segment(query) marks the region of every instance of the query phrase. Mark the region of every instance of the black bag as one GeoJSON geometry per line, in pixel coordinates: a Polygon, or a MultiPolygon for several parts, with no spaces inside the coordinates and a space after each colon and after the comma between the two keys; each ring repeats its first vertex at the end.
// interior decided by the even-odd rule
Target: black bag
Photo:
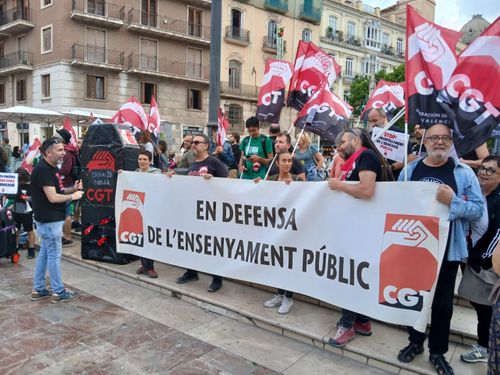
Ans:
{"type": "Polygon", "coordinates": [[[16,245],[16,235],[15,237],[16,228],[15,223],[13,219],[11,211],[5,208],[1,208],[0,211],[0,257],[10,256],[17,252],[16,245]]]}

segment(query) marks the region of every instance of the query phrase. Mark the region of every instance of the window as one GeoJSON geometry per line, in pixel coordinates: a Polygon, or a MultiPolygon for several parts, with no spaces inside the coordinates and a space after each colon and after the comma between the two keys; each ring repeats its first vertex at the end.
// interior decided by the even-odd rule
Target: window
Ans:
{"type": "Polygon", "coordinates": [[[142,25],[150,26],[155,27],[157,26],[157,0],[142,0],[141,3],[141,16],[142,14],[141,21],[142,25]]]}
{"type": "Polygon", "coordinates": [[[266,47],[271,48],[277,48],[277,22],[274,20],[270,20],[268,23],[267,42],[266,47]]]}
{"type": "Polygon", "coordinates": [[[231,9],[231,37],[235,39],[241,39],[242,31],[241,33],[242,23],[242,14],[240,10],[236,9],[231,9]]]}
{"type": "Polygon", "coordinates": [[[42,27],[41,30],[41,53],[47,53],[52,51],[52,26],[50,25],[51,26],[42,27]]]}
{"type": "Polygon", "coordinates": [[[50,91],[50,74],[46,74],[41,76],[41,80],[42,96],[44,98],[48,98],[51,96],[50,91]]]}
{"type": "Polygon", "coordinates": [[[381,37],[380,24],[378,21],[372,20],[366,24],[365,29],[365,45],[368,47],[374,48],[376,49],[380,49],[380,41],[381,37]]]}
{"type": "Polygon", "coordinates": [[[105,0],[87,0],[87,12],[93,14],[104,16],[105,14],[105,0]]]}
{"type": "Polygon", "coordinates": [[[403,41],[400,37],[399,39],[398,37],[396,46],[397,52],[397,53],[401,55],[404,51],[403,50],[403,41]]]}
{"type": "Polygon", "coordinates": [[[202,28],[203,12],[200,10],[192,8],[188,8],[188,31],[189,35],[195,36],[198,37],[202,37],[202,28]]]}
{"type": "Polygon", "coordinates": [[[105,77],[101,76],[87,75],[86,80],[86,98],[91,99],[105,100],[105,77]]]}
{"type": "Polygon", "coordinates": [[[377,57],[373,55],[370,55],[363,63],[363,73],[365,74],[369,74],[371,75],[379,71],[379,62],[377,57]]]}
{"type": "Polygon", "coordinates": [[[306,28],[302,32],[302,41],[306,42],[310,42],[312,39],[312,32],[311,30],[306,28]]]}
{"type": "Polygon", "coordinates": [[[98,29],[91,28],[87,28],[87,33],[86,60],[92,62],[106,63],[106,31],[98,29]]]}
{"type": "Polygon", "coordinates": [[[354,76],[353,75],[353,59],[350,58],[346,58],[345,63],[345,76],[350,77],[354,76]]]}
{"type": "Polygon", "coordinates": [[[329,18],[328,24],[329,28],[331,28],[332,31],[334,34],[337,29],[337,18],[334,16],[330,15],[329,18]]]}
{"type": "Polygon", "coordinates": [[[141,102],[145,104],[151,104],[151,100],[154,95],[156,101],[157,99],[157,85],[153,83],[146,82],[142,82],[141,85],[141,91],[140,95],[141,99],[141,102]]]}
{"type": "Polygon", "coordinates": [[[383,33],[382,36],[382,46],[386,46],[389,47],[389,34],[385,33],[383,33]]]}
{"type": "Polygon", "coordinates": [[[347,37],[348,39],[352,39],[356,37],[355,23],[353,22],[348,22],[347,25],[347,37]]]}
{"type": "Polygon", "coordinates": [[[158,66],[157,45],[157,41],[149,39],[141,38],[140,43],[141,41],[140,56],[140,68],[143,69],[156,71],[158,66]]]}
{"type": "Polygon", "coordinates": [[[191,48],[187,47],[187,63],[186,70],[187,76],[199,78],[202,78],[202,51],[198,49],[191,48]]]}
{"type": "Polygon", "coordinates": [[[5,104],[5,83],[0,83],[0,104],[5,104]]]}
{"type": "Polygon", "coordinates": [[[230,124],[234,127],[241,127],[243,124],[243,109],[241,105],[235,104],[229,104],[228,109],[228,120],[230,124]]]}
{"type": "Polygon", "coordinates": [[[41,0],[41,9],[43,9],[44,8],[52,5],[52,0],[41,0]]]}
{"type": "Polygon", "coordinates": [[[3,58],[4,56],[4,44],[2,43],[0,43],[0,58],[3,58]]]}
{"type": "Polygon", "coordinates": [[[187,109],[203,110],[202,109],[202,95],[201,90],[195,89],[187,89],[187,109]]]}
{"type": "Polygon", "coordinates": [[[18,79],[16,82],[16,100],[19,102],[28,100],[27,99],[27,94],[26,79],[18,79]]]}
{"type": "Polygon", "coordinates": [[[239,89],[241,86],[241,64],[239,61],[235,60],[230,60],[229,63],[229,87],[235,89],[239,89]]]}

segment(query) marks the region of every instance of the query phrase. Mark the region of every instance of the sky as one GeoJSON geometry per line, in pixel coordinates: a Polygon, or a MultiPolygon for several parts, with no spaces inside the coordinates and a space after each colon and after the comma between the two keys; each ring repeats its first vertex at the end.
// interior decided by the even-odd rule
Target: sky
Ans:
{"type": "MultiPolygon", "coordinates": [[[[483,18],[484,18],[491,23],[495,20],[495,18],[500,16],[500,1],[496,0],[436,0],[435,22],[445,27],[456,30],[458,31],[467,21],[471,19],[473,14],[482,14],[483,18]]],[[[363,0],[363,3],[370,5],[370,6],[383,8],[395,4],[397,0],[363,0]]]]}

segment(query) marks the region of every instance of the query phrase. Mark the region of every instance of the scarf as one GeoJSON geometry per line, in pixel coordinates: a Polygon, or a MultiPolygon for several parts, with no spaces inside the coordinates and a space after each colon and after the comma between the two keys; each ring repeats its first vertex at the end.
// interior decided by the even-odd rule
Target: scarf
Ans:
{"type": "Polygon", "coordinates": [[[355,161],[357,160],[361,153],[368,149],[365,147],[361,147],[361,148],[350,156],[341,167],[341,174],[340,179],[341,181],[345,181],[348,175],[354,168],[355,161]]]}

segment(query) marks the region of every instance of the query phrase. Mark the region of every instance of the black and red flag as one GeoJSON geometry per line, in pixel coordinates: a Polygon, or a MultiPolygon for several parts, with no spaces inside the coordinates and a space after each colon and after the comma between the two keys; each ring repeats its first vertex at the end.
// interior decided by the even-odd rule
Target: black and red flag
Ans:
{"type": "Polygon", "coordinates": [[[456,46],[461,34],[455,31],[444,28],[427,20],[416,12],[411,6],[407,5],[407,13],[406,36],[407,42],[405,75],[407,87],[406,92],[406,119],[409,124],[418,124],[426,128],[438,123],[450,126],[450,120],[446,112],[437,101],[437,95],[439,90],[443,89],[450,79],[457,64],[457,57],[455,52],[456,46]]]}
{"type": "Polygon", "coordinates": [[[438,100],[446,111],[451,121],[454,132],[454,145],[459,156],[464,155],[478,147],[486,141],[500,122],[500,92],[497,87],[500,80],[500,18],[497,18],[485,31],[467,46],[459,56],[457,65],[451,78],[443,90],[439,91],[438,100]]]}
{"type": "Polygon", "coordinates": [[[362,122],[367,120],[369,111],[374,108],[380,108],[384,110],[389,120],[393,117],[396,110],[397,109],[405,106],[405,83],[392,82],[388,81],[380,80],[374,90],[363,111],[360,116],[362,122]]]}
{"type": "Polygon", "coordinates": [[[352,107],[337,96],[331,92],[329,82],[325,81],[309,100],[299,113],[294,125],[299,128],[317,134],[322,138],[333,143],[339,133],[343,131],[347,124],[352,112],[352,107]]]}
{"type": "Polygon", "coordinates": [[[288,98],[288,105],[300,111],[326,78],[327,81],[331,87],[340,73],[341,69],[333,57],[324,52],[312,42],[307,42],[299,41],[298,49],[294,66],[294,70],[290,86],[288,98]]]}
{"type": "Polygon", "coordinates": [[[260,121],[264,121],[272,123],[279,123],[280,114],[285,102],[285,90],[292,76],[292,66],[290,62],[281,60],[267,59],[266,61],[264,77],[263,78],[258,100],[256,116],[260,121]]]}

